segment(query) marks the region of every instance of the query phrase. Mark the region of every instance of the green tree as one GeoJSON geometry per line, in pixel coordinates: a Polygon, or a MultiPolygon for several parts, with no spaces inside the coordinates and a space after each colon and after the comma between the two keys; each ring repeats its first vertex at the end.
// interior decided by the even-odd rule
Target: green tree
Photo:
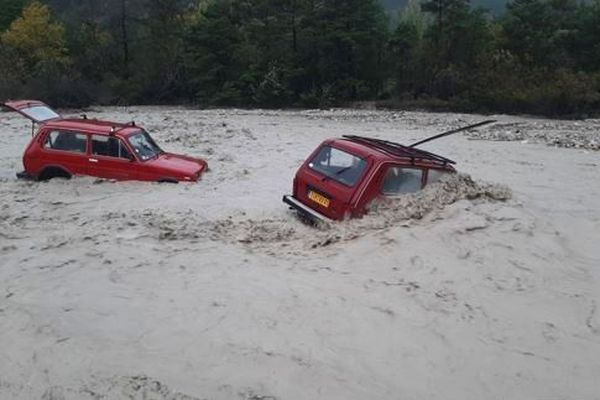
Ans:
{"type": "Polygon", "coordinates": [[[423,10],[431,14],[433,21],[426,34],[425,53],[423,66],[426,72],[428,89],[426,90],[429,94],[446,100],[450,100],[467,92],[471,83],[470,76],[478,65],[478,61],[487,50],[491,49],[493,39],[485,11],[479,10],[470,10],[468,0],[432,0],[423,4],[423,10]]]}
{"type": "Polygon", "coordinates": [[[376,0],[357,0],[342,2],[331,0],[258,0],[254,1],[224,0],[211,3],[189,30],[186,41],[188,63],[194,85],[203,99],[221,103],[228,102],[277,106],[302,101],[309,105],[317,105],[332,101],[343,101],[374,98],[381,91],[386,75],[384,61],[387,36],[387,21],[376,0]]]}
{"type": "Polygon", "coordinates": [[[24,62],[26,73],[32,73],[38,69],[48,65],[65,66],[69,63],[69,59],[65,42],[65,31],[62,24],[52,21],[49,7],[38,2],[33,2],[23,10],[23,14],[11,24],[10,28],[0,36],[2,43],[7,46],[13,48],[24,62]]]}
{"type": "Polygon", "coordinates": [[[389,57],[396,91],[401,97],[418,92],[424,80],[423,43],[424,35],[429,24],[429,20],[428,15],[422,11],[419,0],[410,0],[406,7],[400,12],[398,24],[389,41],[389,57]]]}
{"type": "Polygon", "coordinates": [[[233,0],[212,1],[190,27],[187,32],[185,41],[186,51],[186,66],[190,75],[189,82],[197,101],[206,104],[223,104],[242,105],[245,98],[248,98],[248,83],[244,82],[243,75],[248,65],[242,52],[243,37],[240,31],[242,20],[241,12],[238,2],[233,0]]]}
{"type": "Polygon", "coordinates": [[[132,78],[141,89],[139,95],[138,102],[160,102],[173,101],[183,95],[186,91],[184,82],[183,44],[187,13],[191,11],[186,0],[148,0],[146,4],[146,14],[142,18],[138,29],[139,41],[137,52],[131,57],[135,63],[135,69],[132,73],[132,78]]]}
{"type": "Polygon", "coordinates": [[[521,61],[531,67],[536,66],[563,67],[572,65],[569,46],[578,30],[577,15],[577,0],[515,0],[507,5],[508,10],[502,21],[503,31],[505,36],[503,46],[519,57],[521,61]]]}
{"type": "Polygon", "coordinates": [[[0,0],[0,33],[5,31],[10,25],[21,13],[26,3],[26,0],[0,0]]]}
{"type": "Polygon", "coordinates": [[[433,21],[428,32],[428,37],[432,44],[432,49],[436,63],[443,68],[452,64],[473,66],[478,56],[492,42],[485,12],[479,9],[471,10],[469,6],[469,0],[431,0],[422,4],[423,10],[433,15],[433,21]]]}
{"type": "Polygon", "coordinates": [[[383,11],[378,2],[370,0],[356,0],[341,2],[330,0],[322,2],[316,12],[317,36],[313,42],[318,51],[317,63],[319,70],[319,86],[332,84],[334,96],[341,100],[358,100],[372,98],[378,95],[382,88],[385,74],[384,61],[384,51],[387,38],[387,20],[383,11]]]}
{"type": "Polygon", "coordinates": [[[583,4],[578,8],[577,15],[577,34],[572,36],[572,40],[569,44],[570,52],[576,60],[579,67],[589,72],[595,72],[600,71],[600,0],[595,0],[589,4],[583,4]]]}
{"type": "Polygon", "coordinates": [[[406,26],[411,26],[417,35],[419,40],[423,38],[427,28],[431,22],[431,18],[425,13],[423,11],[420,0],[409,0],[405,8],[400,11],[399,18],[399,23],[403,24],[406,26]]]}
{"type": "Polygon", "coordinates": [[[48,6],[37,2],[33,2],[24,9],[21,17],[13,21],[9,29],[1,35],[2,53],[6,57],[0,68],[4,71],[0,74],[5,80],[0,87],[13,97],[31,97],[40,98],[58,106],[65,105],[84,104],[90,101],[90,95],[80,84],[77,71],[73,69],[66,45],[64,25],[52,19],[48,6]]]}

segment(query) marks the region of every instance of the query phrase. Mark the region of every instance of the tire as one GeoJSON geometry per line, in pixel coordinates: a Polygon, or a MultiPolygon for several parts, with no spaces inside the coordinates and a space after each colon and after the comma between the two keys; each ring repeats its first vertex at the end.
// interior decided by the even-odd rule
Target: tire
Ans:
{"type": "Polygon", "coordinates": [[[176,180],[171,178],[164,178],[157,181],[159,183],[164,183],[177,184],[180,183],[176,180]]]}
{"type": "Polygon", "coordinates": [[[38,175],[37,179],[40,181],[47,181],[51,179],[56,178],[71,179],[71,174],[59,167],[47,167],[38,175]]]}

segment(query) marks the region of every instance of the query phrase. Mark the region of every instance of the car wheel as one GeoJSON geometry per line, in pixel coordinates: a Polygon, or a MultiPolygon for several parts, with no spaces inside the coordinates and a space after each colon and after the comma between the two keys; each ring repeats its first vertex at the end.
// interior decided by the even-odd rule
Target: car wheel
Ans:
{"type": "Polygon", "coordinates": [[[54,178],[60,178],[69,179],[71,178],[71,174],[59,167],[48,167],[43,170],[38,176],[38,180],[42,181],[46,181],[51,179],[54,178]]]}
{"type": "Polygon", "coordinates": [[[158,180],[158,183],[166,183],[177,184],[178,182],[177,180],[170,178],[166,178],[158,180]]]}

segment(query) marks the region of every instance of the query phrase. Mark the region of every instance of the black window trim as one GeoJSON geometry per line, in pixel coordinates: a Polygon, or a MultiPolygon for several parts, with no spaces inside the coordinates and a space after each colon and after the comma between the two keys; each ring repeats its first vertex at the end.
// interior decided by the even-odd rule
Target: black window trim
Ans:
{"type": "Polygon", "coordinates": [[[88,138],[89,148],[89,154],[93,157],[97,157],[104,158],[112,160],[121,160],[125,162],[137,161],[137,157],[131,150],[128,145],[127,141],[120,137],[112,135],[106,135],[95,133],[90,133],[88,138]],[[94,154],[93,151],[93,136],[98,136],[105,137],[109,139],[111,138],[116,139],[122,144],[129,153],[129,155],[133,157],[133,160],[130,158],[115,157],[106,155],[94,154]]]}

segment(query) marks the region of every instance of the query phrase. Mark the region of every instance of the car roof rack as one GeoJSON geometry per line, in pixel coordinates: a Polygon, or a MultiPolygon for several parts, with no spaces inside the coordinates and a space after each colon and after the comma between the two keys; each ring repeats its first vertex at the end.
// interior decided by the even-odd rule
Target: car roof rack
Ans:
{"type": "Polygon", "coordinates": [[[454,134],[470,129],[476,128],[496,122],[496,120],[486,120],[477,123],[450,130],[427,138],[407,146],[393,142],[379,139],[350,135],[344,135],[343,137],[349,140],[367,145],[375,148],[397,157],[410,158],[414,162],[415,159],[424,159],[442,164],[443,165],[456,163],[449,159],[427,151],[416,148],[418,146],[425,143],[454,134]]]}
{"type": "Polygon", "coordinates": [[[472,129],[493,123],[498,122],[495,120],[486,120],[477,123],[450,130],[427,138],[414,143],[408,146],[409,147],[414,148],[420,145],[434,140],[461,132],[467,130],[472,129]]]}
{"type": "Polygon", "coordinates": [[[127,123],[114,123],[112,127],[111,126],[110,134],[114,134],[127,128],[133,127],[137,127],[137,126],[133,120],[127,123]]]}
{"type": "Polygon", "coordinates": [[[353,142],[360,143],[385,152],[393,156],[405,158],[409,158],[414,162],[415,159],[423,159],[439,163],[443,165],[450,164],[455,164],[455,161],[449,159],[439,155],[420,149],[385,140],[353,135],[343,135],[344,138],[353,142]]]}

